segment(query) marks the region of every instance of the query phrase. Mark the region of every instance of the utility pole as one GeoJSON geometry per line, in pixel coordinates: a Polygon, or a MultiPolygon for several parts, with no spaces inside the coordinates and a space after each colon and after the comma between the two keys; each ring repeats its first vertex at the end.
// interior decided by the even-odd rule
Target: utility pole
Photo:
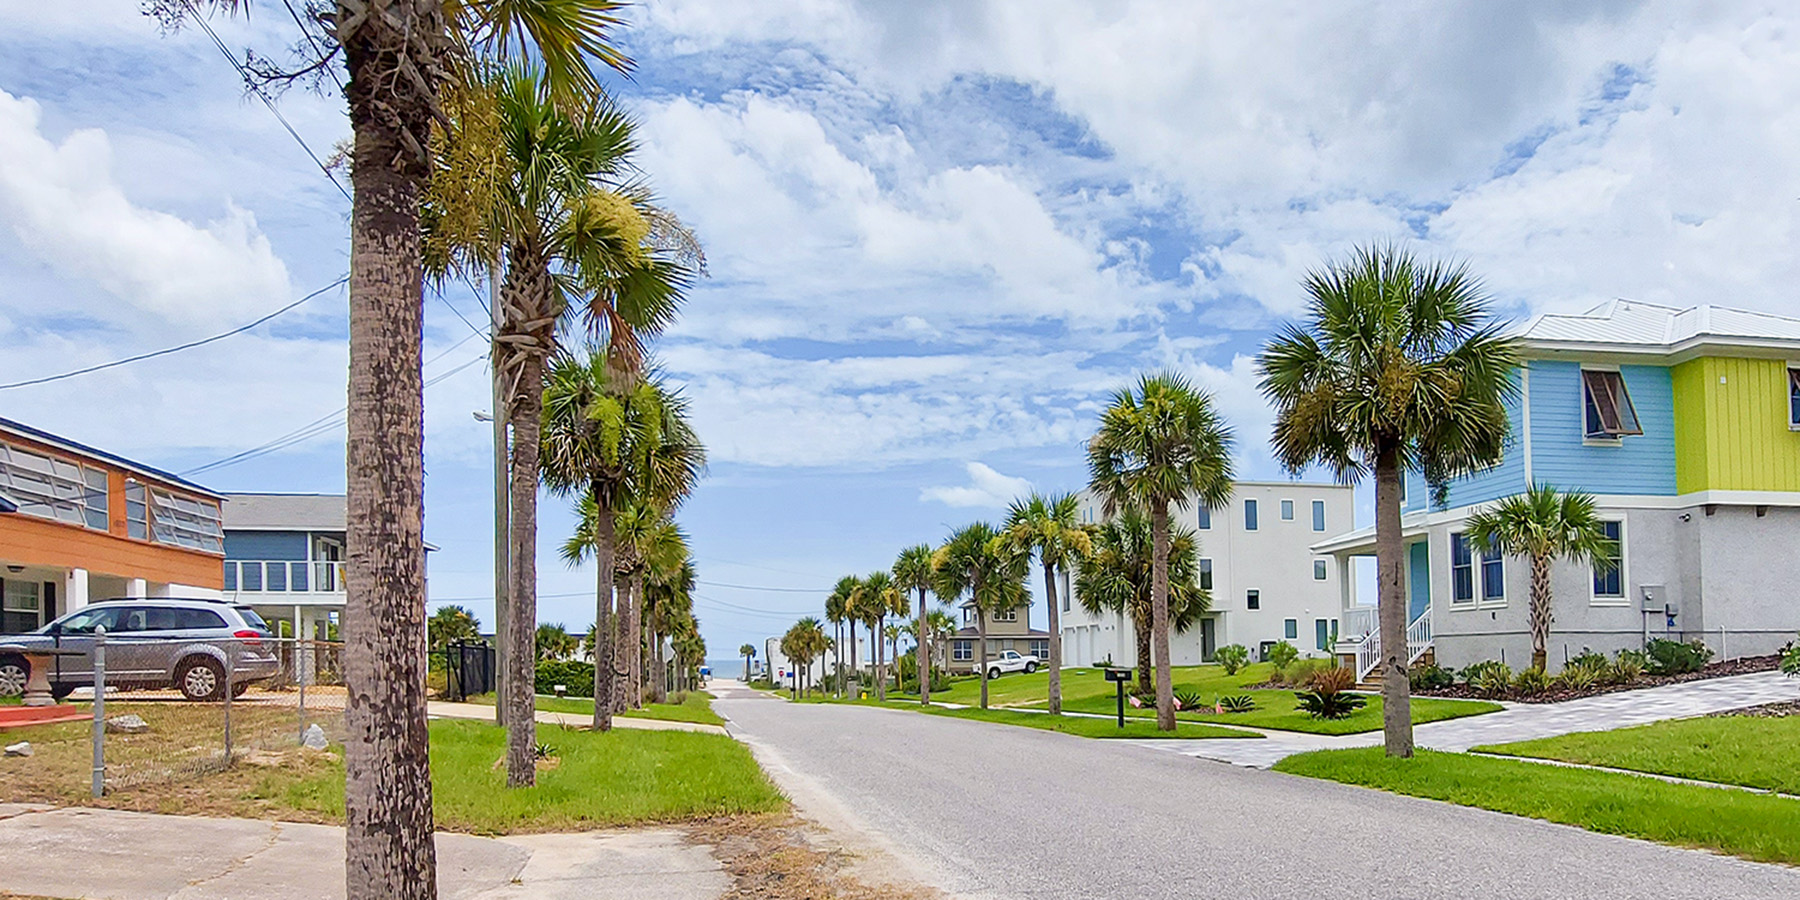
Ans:
{"type": "Polygon", "coordinates": [[[492,407],[494,486],[494,593],[496,646],[496,724],[505,726],[509,640],[508,620],[510,573],[510,498],[508,418],[499,362],[499,336],[501,328],[502,312],[499,297],[499,266],[497,261],[488,268],[488,286],[491,327],[490,367],[492,374],[492,407]]]}

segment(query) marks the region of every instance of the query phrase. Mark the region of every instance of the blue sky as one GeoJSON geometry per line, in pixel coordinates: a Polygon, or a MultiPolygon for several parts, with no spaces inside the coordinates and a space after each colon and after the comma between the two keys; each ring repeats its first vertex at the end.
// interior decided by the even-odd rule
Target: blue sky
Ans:
{"type": "MultiPolygon", "coordinates": [[[[1237,430],[1242,475],[1281,478],[1265,449],[1270,413],[1255,390],[1252,356],[1271,331],[1302,307],[1301,274],[1360,241],[1406,240],[1419,252],[1464,259],[1485,279],[1505,317],[1581,308],[1614,296],[1800,313],[1793,242],[1800,185],[1800,29],[1781,5],[1623,3],[1119,4],[687,0],[640,4],[624,37],[640,73],[612,87],[640,124],[643,175],[705,241],[712,271],[656,354],[689,395],[713,461],[709,477],[681,515],[700,565],[702,630],[719,656],[812,612],[837,576],[885,567],[903,545],[935,541],[1025,489],[1074,490],[1085,480],[1080,449],[1108,393],[1147,368],[1175,368],[1210,389],[1237,430]]],[[[346,202],[197,29],[161,36],[131,1],[0,5],[0,381],[77,367],[206,335],[253,319],[338,278],[347,266],[346,202]]],[[[0,413],[171,469],[191,470],[325,419],[344,405],[345,299],[339,289],[247,335],[149,363],[0,395],[0,413]]],[[[428,408],[427,517],[433,601],[466,603],[490,622],[488,429],[469,415],[488,406],[481,343],[452,310],[480,325],[485,313],[465,288],[427,301],[428,408]]],[[[341,491],[341,427],[195,478],[221,490],[341,491]]],[[[592,619],[591,573],[569,569],[544,552],[541,618],[580,628],[592,619]]],[[[349,134],[339,98],[292,91],[278,105],[317,153],[349,134]]],[[[228,47],[278,56],[294,37],[278,4],[258,4],[252,20],[216,23],[228,47]]],[[[541,542],[551,550],[572,524],[562,502],[545,500],[541,542]]]]}

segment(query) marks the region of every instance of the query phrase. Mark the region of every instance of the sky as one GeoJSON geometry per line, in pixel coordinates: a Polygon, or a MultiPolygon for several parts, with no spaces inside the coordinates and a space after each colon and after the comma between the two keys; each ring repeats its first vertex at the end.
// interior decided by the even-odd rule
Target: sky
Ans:
{"type": "MultiPolygon", "coordinates": [[[[1018,493],[1083,487],[1082,447],[1109,395],[1146,370],[1177,370],[1208,390],[1233,427],[1241,477],[1287,478],[1266,448],[1272,413],[1256,388],[1255,353],[1304,307],[1303,274],[1363,244],[1385,240],[1471,267],[1508,321],[1624,298],[1799,314],[1800,15],[1787,4],[1611,2],[1088,2],[648,0],[631,8],[620,39],[639,67],[608,87],[638,123],[640,176],[703,239],[710,267],[655,356],[688,397],[711,459],[707,477],[679,515],[699,566],[697,611],[714,657],[817,613],[837,577],[887,567],[905,545],[936,542],[965,522],[998,518],[1018,493]]],[[[199,28],[162,35],[132,0],[0,3],[0,384],[191,341],[255,320],[337,280],[348,267],[347,199],[315,162],[350,134],[339,95],[294,89],[275,101],[298,142],[199,28]]],[[[176,472],[189,472],[284,438],[278,447],[190,476],[219,491],[342,491],[347,307],[339,287],[241,335],[164,358],[0,394],[0,414],[176,472]]],[[[491,430],[471,415],[489,407],[481,297],[451,284],[426,298],[427,511],[431,604],[463,603],[491,626],[491,430]]],[[[564,499],[541,502],[539,619],[583,629],[593,619],[592,573],[563,565],[554,550],[574,524],[564,499]]],[[[279,2],[213,25],[229,50],[283,60],[298,33],[279,2]]]]}

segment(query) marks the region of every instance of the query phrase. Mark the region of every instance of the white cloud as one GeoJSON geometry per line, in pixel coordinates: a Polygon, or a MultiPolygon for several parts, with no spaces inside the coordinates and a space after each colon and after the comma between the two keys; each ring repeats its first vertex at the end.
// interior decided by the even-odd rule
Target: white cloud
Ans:
{"type": "Polygon", "coordinates": [[[40,131],[41,110],[37,102],[0,91],[0,217],[28,249],[62,274],[98,285],[131,309],[146,316],[205,323],[244,317],[246,310],[266,310],[289,297],[287,271],[250,213],[229,205],[217,220],[201,225],[131,203],[113,177],[110,144],[104,131],[78,130],[56,145],[40,131]]]}
{"type": "Polygon", "coordinates": [[[1028,479],[1005,475],[978,461],[965,463],[970,483],[963,486],[937,486],[924,488],[920,494],[920,500],[937,502],[954,507],[1005,508],[1015,499],[1029,493],[1033,486],[1028,479]]]}

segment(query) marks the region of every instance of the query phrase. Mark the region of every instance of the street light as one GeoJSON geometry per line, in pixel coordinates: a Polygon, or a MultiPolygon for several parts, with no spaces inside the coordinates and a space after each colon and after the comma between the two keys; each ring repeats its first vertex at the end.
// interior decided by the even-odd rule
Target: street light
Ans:
{"type": "Polygon", "coordinates": [[[473,418],[479,422],[492,422],[493,418],[492,414],[486,411],[477,410],[472,412],[473,418]]]}

